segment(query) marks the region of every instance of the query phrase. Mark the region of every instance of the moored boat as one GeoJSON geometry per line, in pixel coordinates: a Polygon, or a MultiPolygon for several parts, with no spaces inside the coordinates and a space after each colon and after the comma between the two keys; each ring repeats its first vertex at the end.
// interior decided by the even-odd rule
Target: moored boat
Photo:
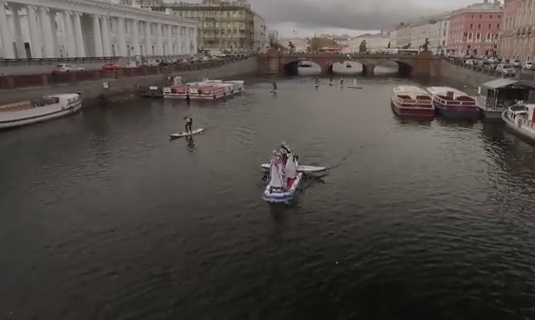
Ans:
{"type": "Polygon", "coordinates": [[[75,93],[47,95],[36,101],[26,101],[10,104],[0,106],[0,129],[5,129],[18,127],[45,121],[69,115],[75,113],[81,109],[82,103],[82,99],[81,94],[75,93]]]}
{"type": "Polygon", "coordinates": [[[535,104],[529,104],[522,106],[514,106],[510,107],[502,112],[502,118],[508,128],[515,133],[531,141],[531,142],[535,142],[535,104]]]}
{"type": "Polygon", "coordinates": [[[163,95],[164,98],[173,99],[187,99],[189,92],[190,87],[188,85],[184,85],[180,84],[182,85],[177,85],[169,87],[166,87],[162,89],[163,95]]]}
{"type": "Polygon", "coordinates": [[[460,120],[472,120],[474,121],[479,119],[479,110],[476,104],[476,99],[461,91],[450,87],[436,87],[428,87],[427,90],[431,95],[433,105],[438,114],[447,119],[460,120]]]}
{"type": "Polygon", "coordinates": [[[284,161],[280,153],[275,153],[271,159],[271,163],[269,181],[263,193],[263,197],[265,201],[273,203],[287,203],[293,199],[303,178],[303,173],[297,172],[297,161],[291,153],[287,155],[287,159],[284,161]]]}
{"type": "Polygon", "coordinates": [[[397,86],[393,88],[393,92],[391,98],[391,106],[394,113],[399,116],[423,117],[434,118],[435,110],[432,101],[431,95],[425,89],[415,86],[397,86]]]}
{"type": "Polygon", "coordinates": [[[210,85],[202,84],[197,86],[191,86],[189,89],[189,95],[191,99],[200,100],[213,100],[221,98],[226,96],[226,91],[225,87],[218,85],[210,85]]]}

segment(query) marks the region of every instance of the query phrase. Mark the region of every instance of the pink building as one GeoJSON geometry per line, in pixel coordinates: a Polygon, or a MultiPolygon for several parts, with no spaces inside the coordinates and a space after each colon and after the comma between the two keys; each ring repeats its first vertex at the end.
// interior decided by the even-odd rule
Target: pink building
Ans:
{"type": "Polygon", "coordinates": [[[498,48],[498,43],[503,11],[498,0],[491,3],[487,0],[483,3],[475,4],[452,12],[449,20],[448,37],[448,52],[457,56],[471,55],[476,56],[491,55],[495,55],[498,48]]]}

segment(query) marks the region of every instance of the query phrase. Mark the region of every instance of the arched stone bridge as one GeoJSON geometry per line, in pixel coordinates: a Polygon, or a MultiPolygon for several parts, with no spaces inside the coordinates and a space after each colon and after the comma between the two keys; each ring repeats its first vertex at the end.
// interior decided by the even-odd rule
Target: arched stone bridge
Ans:
{"type": "Polygon", "coordinates": [[[440,73],[440,57],[427,53],[421,53],[417,55],[371,54],[361,54],[351,55],[351,60],[346,55],[326,53],[314,54],[284,54],[278,51],[270,51],[267,53],[258,55],[258,68],[261,73],[274,74],[283,74],[300,61],[310,61],[317,64],[321,67],[322,73],[326,73],[333,64],[350,60],[361,63],[363,65],[364,73],[371,76],[375,67],[390,62],[396,62],[399,66],[402,73],[413,76],[438,76],[440,73]]]}

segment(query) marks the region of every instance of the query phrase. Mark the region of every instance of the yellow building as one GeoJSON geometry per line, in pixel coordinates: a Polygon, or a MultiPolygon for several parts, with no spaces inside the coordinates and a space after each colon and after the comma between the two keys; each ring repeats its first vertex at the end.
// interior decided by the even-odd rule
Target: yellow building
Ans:
{"type": "Polygon", "coordinates": [[[169,12],[178,16],[199,21],[198,48],[202,50],[219,50],[250,51],[263,50],[269,42],[268,39],[268,31],[263,18],[253,11],[247,0],[239,0],[232,2],[217,0],[203,0],[201,4],[187,3],[183,2],[171,3],[166,3],[162,5],[152,7],[153,11],[169,12]]]}
{"type": "Polygon", "coordinates": [[[500,36],[500,40],[498,54],[501,58],[514,59],[518,59],[524,62],[535,59],[535,0],[505,0],[504,7],[504,12],[502,20],[502,28],[500,36]]]}

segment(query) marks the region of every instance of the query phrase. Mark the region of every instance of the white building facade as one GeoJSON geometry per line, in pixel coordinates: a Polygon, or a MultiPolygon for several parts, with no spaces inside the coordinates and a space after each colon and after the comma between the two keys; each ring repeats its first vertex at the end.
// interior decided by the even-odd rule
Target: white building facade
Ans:
{"type": "Polygon", "coordinates": [[[416,43],[413,43],[414,38],[412,34],[412,25],[410,24],[401,24],[403,25],[398,26],[396,36],[397,36],[396,45],[397,48],[409,47],[410,48],[415,48],[416,43]]]}
{"type": "Polygon", "coordinates": [[[398,33],[397,29],[391,29],[389,33],[389,39],[390,47],[393,48],[397,48],[397,41],[398,33]]]}
{"type": "Polygon", "coordinates": [[[0,0],[0,56],[7,58],[20,58],[97,57],[172,56],[197,53],[197,22],[156,12],[95,0],[0,0]]]}
{"type": "Polygon", "coordinates": [[[387,48],[390,41],[390,38],[388,34],[383,32],[376,34],[366,34],[353,38],[349,41],[348,48],[345,50],[351,52],[359,52],[361,42],[366,40],[366,48],[368,52],[374,53],[378,52],[383,49],[387,48]]]}
{"type": "Polygon", "coordinates": [[[264,51],[269,47],[269,30],[264,19],[260,15],[255,15],[253,19],[254,29],[253,38],[254,36],[254,46],[255,50],[264,51]]]}
{"type": "Polygon", "coordinates": [[[423,45],[427,38],[428,44],[428,50],[434,53],[441,53],[447,48],[447,39],[448,17],[444,15],[416,22],[411,24],[411,34],[410,38],[411,46],[416,49],[423,45]]]}

